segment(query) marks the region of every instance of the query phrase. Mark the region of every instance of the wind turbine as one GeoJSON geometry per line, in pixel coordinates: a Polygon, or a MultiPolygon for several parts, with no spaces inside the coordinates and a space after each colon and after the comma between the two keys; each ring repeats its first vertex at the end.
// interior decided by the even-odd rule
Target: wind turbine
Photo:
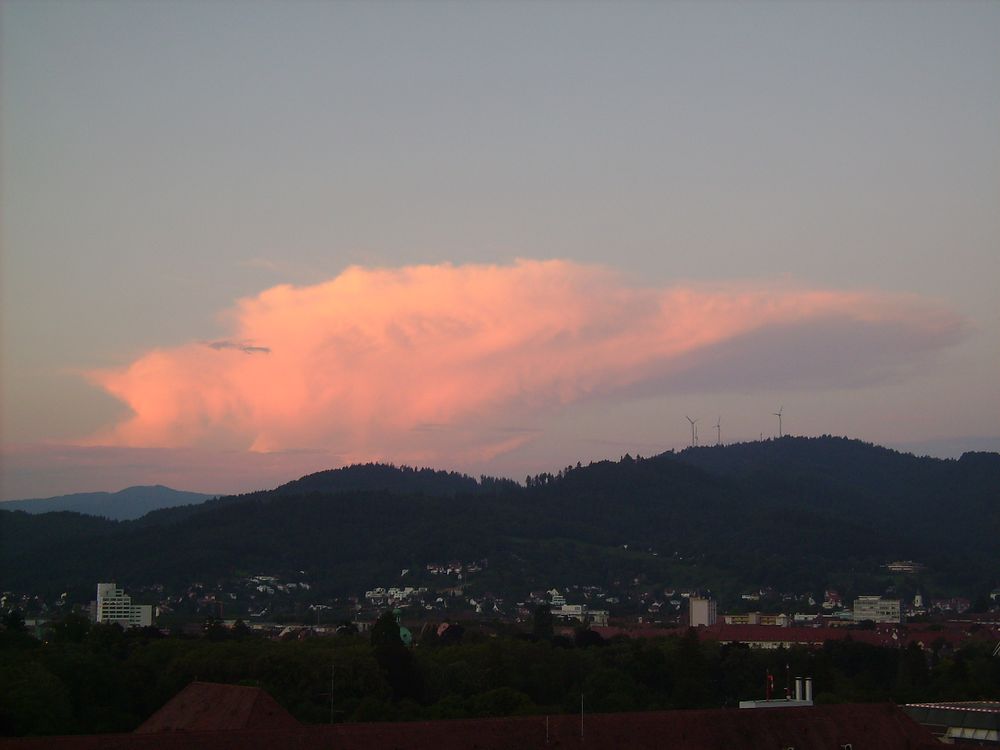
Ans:
{"type": "Polygon", "coordinates": [[[689,422],[691,426],[692,438],[692,446],[695,446],[697,442],[697,433],[695,425],[700,420],[696,419],[693,419],[688,416],[686,418],[689,422]]]}
{"type": "Polygon", "coordinates": [[[779,438],[783,437],[782,424],[782,420],[783,404],[777,412],[773,413],[774,416],[778,417],[779,429],[779,438]]]}
{"type": "Polygon", "coordinates": [[[721,416],[719,416],[715,428],[717,432],[717,445],[721,445],[721,416]]]}

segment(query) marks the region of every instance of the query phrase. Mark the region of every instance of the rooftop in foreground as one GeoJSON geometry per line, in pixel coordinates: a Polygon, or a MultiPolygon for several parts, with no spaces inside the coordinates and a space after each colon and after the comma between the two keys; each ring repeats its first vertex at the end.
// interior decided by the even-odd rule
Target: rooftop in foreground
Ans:
{"type": "Polygon", "coordinates": [[[733,709],[689,710],[585,715],[582,728],[579,714],[416,722],[318,725],[300,725],[263,691],[237,686],[191,683],[133,734],[126,734],[0,739],[0,750],[47,748],[58,750],[206,750],[291,748],[295,750],[334,750],[363,747],[367,750],[505,750],[512,747],[534,750],[587,748],[630,748],[636,750],[657,750],[668,746],[675,750],[755,750],[759,748],[800,747],[816,750],[842,750],[846,745],[856,750],[930,750],[939,746],[931,733],[892,704],[847,704],[753,711],[733,709]]]}

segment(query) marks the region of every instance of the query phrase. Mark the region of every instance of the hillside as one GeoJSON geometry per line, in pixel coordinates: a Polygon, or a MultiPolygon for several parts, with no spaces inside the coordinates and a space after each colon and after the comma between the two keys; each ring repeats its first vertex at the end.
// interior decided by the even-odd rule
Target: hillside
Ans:
{"type": "Polygon", "coordinates": [[[849,440],[786,438],[778,441],[699,449],[638,460],[606,461],[533,478],[526,488],[504,481],[474,479],[453,474],[371,465],[315,474],[267,492],[219,499],[195,506],[157,511],[138,521],[89,524],[55,514],[32,516],[0,512],[0,535],[16,534],[19,542],[0,551],[0,588],[19,590],[64,590],[105,579],[132,585],[184,583],[265,572],[306,571],[318,595],[351,595],[398,578],[400,569],[421,570],[429,561],[490,559],[480,585],[517,597],[533,587],[585,583],[612,587],[626,581],[709,587],[732,595],[742,587],[767,586],[820,592],[824,586],[864,587],[880,576],[880,566],[892,558],[915,558],[930,565],[938,579],[963,591],[980,591],[1000,560],[996,544],[999,513],[1000,462],[994,454],[973,455],[954,462],[918,458],[849,440]]]}
{"type": "Polygon", "coordinates": [[[689,448],[677,454],[679,460],[736,483],[748,491],[781,497],[784,505],[807,509],[835,518],[852,518],[871,527],[900,530],[924,555],[940,552],[947,556],[959,552],[995,557],[1000,533],[1000,453],[966,453],[959,460],[919,457],[845,438],[786,438],[718,447],[689,448]]]}

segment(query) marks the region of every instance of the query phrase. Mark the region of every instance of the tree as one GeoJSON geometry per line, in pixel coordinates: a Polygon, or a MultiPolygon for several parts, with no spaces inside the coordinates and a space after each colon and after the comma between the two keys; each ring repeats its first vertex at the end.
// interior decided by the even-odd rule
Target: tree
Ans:
{"type": "Polygon", "coordinates": [[[588,628],[577,628],[574,634],[574,645],[579,648],[585,648],[591,646],[602,646],[607,645],[607,641],[598,633],[588,628]]]}
{"type": "Polygon", "coordinates": [[[21,633],[26,632],[25,620],[22,612],[18,609],[13,609],[4,613],[2,620],[3,627],[8,631],[21,633]]]}
{"type": "Polygon", "coordinates": [[[465,631],[464,627],[458,624],[451,623],[444,629],[438,639],[442,645],[455,645],[461,643],[465,631]]]}
{"type": "Polygon", "coordinates": [[[553,624],[554,620],[549,606],[544,604],[536,606],[533,617],[533,633],[537,638],[547,640],[552,639],[554,632],[553,624]]]}
{"type": "Polygon", "coordinates": [[[90,619],[83,615],[71,612],[65,616],[62,620],[52,625],[52,637],[54,642],[63,643],[81,643],[86,639],[91,627],[90,619]]]}
{"type": "Polygon", "coordinates": [[[335,634],[345,636],[355,636],[359,634],[358,626],[349,620],[344,620],[336,629],[335,634]]]}
{"type": "Polygon", "coordinates": [[[399,624],[394,613],[390,610],[387,610],[379,617],[373,625],[370,632],[370,641],[373,646],[382,646],[403,645],[399,630],[399,624]]]}
{"type": "Polygon", "coordinates": [[[708,680],[708,666],[695,629],[691,627],[678,641],[671,668],[673,679],[672,702],[676,708],[699,708],[707,705],[711,691],[708,680]]]}
{"type": "Polygon", "coordinates": [[[398,701],[404,698],[419,699],[422,691],[422,682],[419,674],[415,668],[412,654],[403,643],[400,633],[400,626],[393,611],[385,611],[372,626],[370,636],[375,658],[386,680],[392,689],[393,699],[398,701]]]}

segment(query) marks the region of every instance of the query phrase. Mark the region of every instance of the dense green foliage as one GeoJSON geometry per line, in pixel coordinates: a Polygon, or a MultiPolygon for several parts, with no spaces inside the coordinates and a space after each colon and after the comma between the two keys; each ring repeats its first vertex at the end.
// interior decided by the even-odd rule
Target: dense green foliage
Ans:
{"type": "Polygon", "coordinates": [[[303,722],[327,722],[331,715],[331,675],[333,686],[332,715],[336,721],[402,720],[578,711],[582,692],[588,710],[597,712],[731,706],[741,699],[763,698],[765,673],[772,672],[781,687],[789,676],[814,676],[817,702],[956,699],[976,699],[1000,694],[1000,659],[992,658],[987,644],[970,645],[955,653],[884,649],[848,641],[832,642],[821,650],[753,651],[745,647],[700,643],[694,635],[653,640],[616,639],[608,643],[586,630],[574,638],[541,639],[514,633],[493,637],[468,629],[461,638],[439,639],[430,628],[412,649],[393,641],[391,625],[375,636],[350,635],[285,642],[257,639],[241,627],[232,632],[210,626],[204,638],[163,638],[154,632],[123,632],[116,626],[91,626],[84,618],[71,617],[58,625],[45,645],[13,629],[0,632],[0,733],[9,735],[131,731],[193,679],[261,686],[303,722]]]}
{"type": "Polygon", "coordinates": [[[1000,456],[972,453],[958,461],[918,458],[843,438],[786,439],[670,453],[652,458],[602,462],[529,478],[528,486],[449,473],[371,465],[318,473],[268,492],[223,498],[199,505],[156,511],[137,521],[114,523],[82,516],[0,512],[0,589],[53,595],[68,591],[85,601],[97,580],[113,580],[130,587],[159,583],[172,587],[240,575],[307,571],[317,596],[354,595],[397,578],[401,569],[420,570],[430,561],[489,559],[489,567],[478,580],[485,589],[516,600],[532,588],[590,583],[611,589],[633,580],[648,585],[708,587],[725,601],[744,587],[772,586],[780,590],[818,593],[830,585],[849,595],[883,590],[897,582],[879,568],[890,559],[918,559],[931,568],[921,590],[978,597],[995,585],[1000,552],[1000,456]]]}

